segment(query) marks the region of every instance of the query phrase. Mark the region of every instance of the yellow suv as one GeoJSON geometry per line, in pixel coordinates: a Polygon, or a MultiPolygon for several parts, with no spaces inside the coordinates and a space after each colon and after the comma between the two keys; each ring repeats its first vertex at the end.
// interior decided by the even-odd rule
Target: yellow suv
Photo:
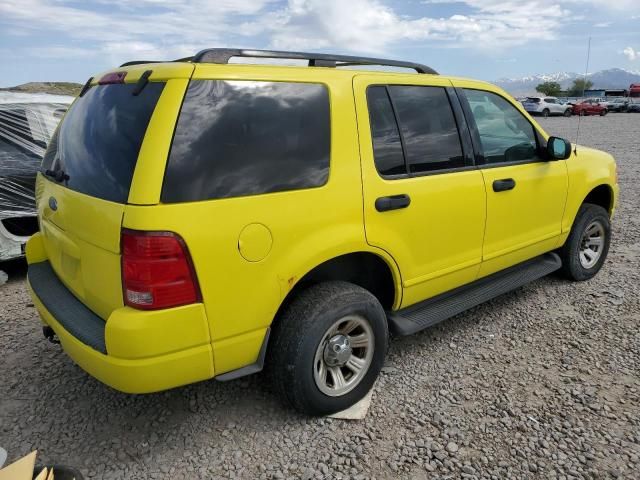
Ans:
{"type": "Polygon", "coordinates": [[[595,276],[606,258],[610,239],[610,221],[617,199],[616,167],[612,156],[547,135],[513,98],[489,83],[442,76],[424,65],[368,58],[288,52],[211,49],[174,62],[131,62],[89,80],[59,126],[46,153],[36,187],[40,231],[27,242],[29,286],[48,337],[57,336],[67,354],[89,374],[118,390],[135,393],[153,392],[208,379],[230,380],[268,368],[279,393],[296,408],[311,415],[335,412],[354,404],[370,390],[383,364],[390,334],[411,334],[558,269],[575,281],[595,276]],[[231,57],[262,57],[306,62],[300,66],[229,64],[231,57]],[[415,73],[341,67],[376,65],[413,69],[415,73]]]}

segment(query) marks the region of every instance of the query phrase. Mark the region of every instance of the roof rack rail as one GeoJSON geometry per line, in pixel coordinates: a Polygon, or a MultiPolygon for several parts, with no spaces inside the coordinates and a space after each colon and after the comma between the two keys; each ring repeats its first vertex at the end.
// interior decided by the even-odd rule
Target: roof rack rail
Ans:
{"type": "Polygon", "coordinates": [[[364,57],[315,53],[281,51],[242,49],[212,48],[200,51],[190,60],[194,63],[210,63],[227,64],[232,57],[264,58],[298,60],[307,60],[309,66],[324,67],[333,67],[367,65],[388,66],[412,69],[419,73],[428,74],[437,74],[437,72],[428,66],[411,62],[364,57]]]}
{"type": "MultiPolygon", "coordinates": [[[[300,52],[242,49],[211,48],[202,50],[192,57],[178,59],[173,62],[182,62],[228,64],[230,59],[234,57],[300,60],[308,61],[308,66],[315,67],[328,67],[333,68],[337,67],[370,65],[375,66],[387,66],[412,69],[421,74],[439,74],[429,66],[411,62],[366,57],[300,52]]],[[[161,61],[129,61],[121,65],[121,67],[151,63],[166,63],[161,61]]]]}

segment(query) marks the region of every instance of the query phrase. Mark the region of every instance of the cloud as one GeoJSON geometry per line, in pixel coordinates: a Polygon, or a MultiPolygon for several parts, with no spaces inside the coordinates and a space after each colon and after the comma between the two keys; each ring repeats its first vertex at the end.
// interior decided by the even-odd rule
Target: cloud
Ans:
{"type": "MultiPolygon", "coordinates": [[[[457,46],[474,49],[504,49],[533,42],[557,38],[572,16],[571,7],[582,8],[583,0],[426,0],[421,3],[465,4],[464,13],[438,17],[416,14],[404,15],[387,0],[137,0],[96,0],[92,3],[73,0],[3,0],[0,4],[0,18],[5,32],[15,31],[56,34],[56,45],[43,49],[41,55],[49,53],[51,57],[82,56],[88,50],[114,64],[134,58],[167,59],[188,56],[202,48],[214,46],[245,46],[303,50],[329,50],[380,53],[396,47],[426,43],[437,46],[457,46]]],[[[603,3],[617,9],[621,4],[634,5],[637,0],[619,0],[603,3]]],[[[594,5],[601,5],[601,1],[585,0],[594,5]]]]}
{"type": "Polygon", "coordinates": [[[629,61],[635,61],[636,59],[640,59],[640,51],[635,50],[631,47],[629,46],[624,49],[622,53],[626,56],[629,61]]]}

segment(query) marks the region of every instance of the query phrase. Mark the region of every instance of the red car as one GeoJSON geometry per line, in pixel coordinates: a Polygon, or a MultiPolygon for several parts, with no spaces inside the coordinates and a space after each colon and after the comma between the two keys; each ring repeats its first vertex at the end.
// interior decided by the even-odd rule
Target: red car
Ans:
{"type": "Polygon", "coordinates": [[[598,115],[603,116],[608,113],[608,109],[604,105],[600,104],[598,99],[587,99],[579,103],[574,104],[572,108],[573,115],[598,115]]]}

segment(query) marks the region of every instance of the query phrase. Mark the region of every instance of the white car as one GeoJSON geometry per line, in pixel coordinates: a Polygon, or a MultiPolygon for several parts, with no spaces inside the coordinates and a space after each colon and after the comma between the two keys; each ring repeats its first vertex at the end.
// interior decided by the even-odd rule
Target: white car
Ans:
{"type": "Polygon", "coordinates": [[[572,114],[571,106],[560,102],[556,97],[540,97],[530,96],[525,99],[522,104],[526,111],[531,114],[541,115],[544,117],[555,115],[562,115],[569,118],[572,114]]]}

